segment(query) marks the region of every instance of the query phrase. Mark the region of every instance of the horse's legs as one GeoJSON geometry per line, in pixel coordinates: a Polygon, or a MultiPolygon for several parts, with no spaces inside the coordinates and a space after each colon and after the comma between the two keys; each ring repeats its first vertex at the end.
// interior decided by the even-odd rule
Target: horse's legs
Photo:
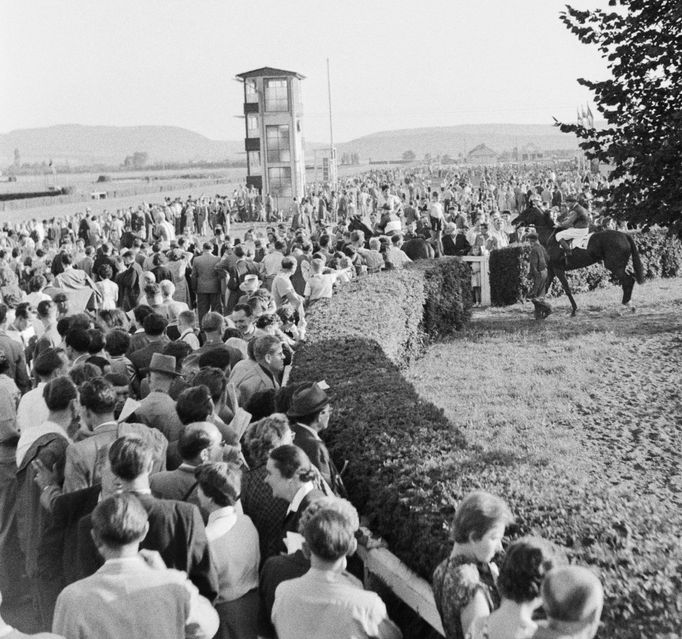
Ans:
{"type": "Polygon", "coordinates": [[[557,269],[556,274],[570,302],[572,307],[572,311],[571,316],[575,316],[577,309],[577,305],[574,299],[566,277],[565,271],[557,269]]]}
{"type": "Polygon", "coordinates": [[[622,305],[628,305],[631,299],[632,294],[635,282],[635,279],[632,274],[628,273],[624,267],[619,268],[611,271],[614,277],[620,281],[623,291],[622,305]]]}

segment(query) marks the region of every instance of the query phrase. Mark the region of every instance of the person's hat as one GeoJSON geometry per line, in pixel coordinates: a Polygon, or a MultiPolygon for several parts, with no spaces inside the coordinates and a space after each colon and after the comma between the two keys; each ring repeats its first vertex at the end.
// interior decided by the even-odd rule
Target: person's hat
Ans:
{"type": "Polygon", "coordinates": [[[326,392],[317,384],[315,383],[302,387],[295,391],[292,397],[291,405],[287,413],[288,417],[295,418],[310,415],[320,411],[330,403],[330,399],[326,392]]]}
{"type": "Polygon", "coordinates": [[[260,288],[261,282],[256,274],[248,274],[244,276],[244,281],[240,284],[239,289],[244,292],[248,292],[250,293],[254,292],[260,288]]]}
{"type": "Polygon", "coordinates": [[[176,370],[176,358],[170,355],[166,355],[159,353],[154,353],[150,362],[149,371],[164,374],[170,376],[178,376],[179,374],[176,370]]]}
{"type": "Polygon", "coordinates": [[[532,239],[538,239],[538,235],[536,231],[530,230],[526,235],[527,238],[532,239]]]}

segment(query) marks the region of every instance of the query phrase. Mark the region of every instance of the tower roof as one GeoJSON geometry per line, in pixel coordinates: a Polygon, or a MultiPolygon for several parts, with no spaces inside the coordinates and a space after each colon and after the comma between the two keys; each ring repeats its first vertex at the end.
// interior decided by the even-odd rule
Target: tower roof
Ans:
{"type": "Polygon", "coordinates": [[[306,77],[296,72],[290,71],[269,67],[263,67],[242,73],[236,75],[236,78],[243,80],[250,78],[257,77],[280,76],[293,76],[300,80],[306,77]]]}

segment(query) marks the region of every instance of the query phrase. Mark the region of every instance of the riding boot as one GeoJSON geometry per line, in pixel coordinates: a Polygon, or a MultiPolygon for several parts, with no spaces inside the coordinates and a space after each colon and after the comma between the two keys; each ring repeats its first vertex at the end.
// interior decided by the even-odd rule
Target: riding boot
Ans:
{"type": "Polygon", "coordinates": [[[568,259],[572,253],[572,249],[564,239],[561,239],[558,241],[560,246],[563,250],[563,257],[564,265],[568,267],[568,259]]]}

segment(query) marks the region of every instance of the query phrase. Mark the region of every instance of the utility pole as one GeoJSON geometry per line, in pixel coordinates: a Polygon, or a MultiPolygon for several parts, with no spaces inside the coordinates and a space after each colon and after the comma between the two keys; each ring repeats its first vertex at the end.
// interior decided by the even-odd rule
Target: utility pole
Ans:
{"type": "Polygon", "coordinates": [[[330,180],[333,189],[335,187],[336,177],[336,162],[333,138],[332,102],[331,93],[330,65],[329,58],[326,59],[327,67],[328,93],[329,121],[330,139],[330,153],[329,162],[330,180]]]}

